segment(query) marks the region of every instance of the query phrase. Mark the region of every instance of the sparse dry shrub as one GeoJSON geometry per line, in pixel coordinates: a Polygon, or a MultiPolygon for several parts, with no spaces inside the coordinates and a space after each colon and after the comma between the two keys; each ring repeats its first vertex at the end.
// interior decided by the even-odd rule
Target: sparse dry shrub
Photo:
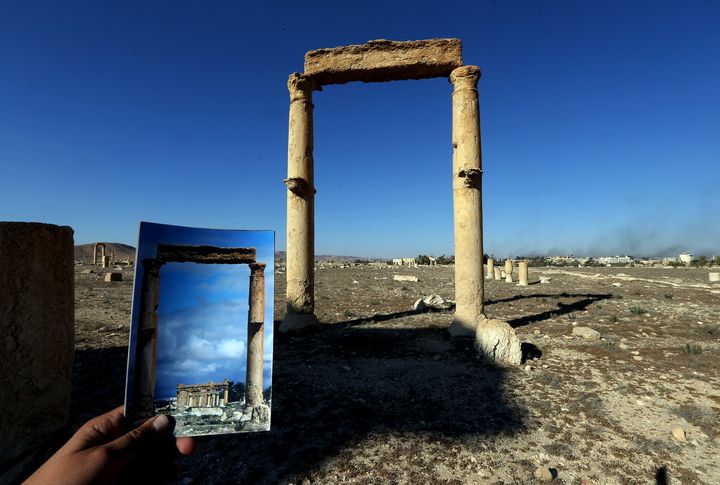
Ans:
{"type": "Polygon", "coordinates": [[[611,352],[615,352],[619,350],[618,346],[613,342],[609,340],[607,340],[600,343],[599,346],[602,349],[611,352]]]}
{"type": "Polygon", "coordinates": [[[676,415],[684,419],[690,423],[701,428],[711,436],[717,435],[717,425],[720,420],[720,414],[712,409],[701,405],[688,404],[674,408],[673,411],[676,415]]]}
{"type": "Polygon", "coordinates": [[[701,346],[697,344],[691,343],[687,343],[683,350],[686,354],[693,355],[697,355],[695,356],[702,354],[703,350],[701,346]]]}
{"type": "Polygon", "coordinates": [[[701,337],[720,338],[720,326],[714,325],[703,325],[695,327],[694,332],[696,336],[701,337]]]}
{"type": "Polygon", "coordinates": [[[547,386],[556,387],[562,385],[563,381],[561,377],[553,373],[545,371],[541,371],[535,374],[535,379],[540,383],[547,386]]]}

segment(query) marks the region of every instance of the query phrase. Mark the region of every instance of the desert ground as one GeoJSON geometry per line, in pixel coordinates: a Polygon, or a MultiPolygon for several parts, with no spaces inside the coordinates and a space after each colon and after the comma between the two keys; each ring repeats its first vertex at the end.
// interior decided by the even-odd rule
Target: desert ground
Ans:
{"type": "MultiPolygon", "coordinates": [[[[198,438],[199,452],[187,460],[177,483],[464,483],[501,484],[538,483],[553,476],[553,484],[720,483],[720,285],[708,284],[708,269],[616,268],[530,268],[530,285],[524,288],[502,281],[486,280],[486,315],[510,322],[529,351],[528,360],[518,367],[498,367],[479,360],[470,339],[450,339],[447,329],[453,317],[450,311],[416,313],[411,310],[416,299],[433,294],[453,298],[453,267],[384,268],[362,267],[318,267],[316,273],[316,312],[323,325],[291,334],[275,333],[272,430],[268,432],[198,438]],[[574,327],[589,327],[601,333],[599,340],[573,336],[574,327]],[[419,282],[393,281],[393,274],[417,275],[419,282]],[[538,284],[539,275],[551,276],[550,284],[538,284]]],[[[78,262],[76,269],[76,354],[71,419],[75,426],[122,403],[130,313],[133,271],[125,267],[122,282],[104,283],[102,269],[78,262]]],[[[276,274],[275,325],[283,318],[284,273],[276,274]]]]}

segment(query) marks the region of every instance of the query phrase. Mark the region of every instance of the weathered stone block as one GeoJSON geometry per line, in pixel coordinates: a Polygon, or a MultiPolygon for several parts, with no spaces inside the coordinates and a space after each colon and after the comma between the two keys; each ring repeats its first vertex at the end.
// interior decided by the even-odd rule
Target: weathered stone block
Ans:
{"type": "Polygon", "coordinates": [[[498,364],[520,365],[522,357],[521,343],[514,330],[509,324],[503,321],[494,319],[483,319],[477,325],[475,337],[475,348],[478,352],[485,360],[498,364]]]}
{"type": "Polygon", "coordinates": [[[11,478],[21,472],[15,465],[45,445],[58,432],[64,428],[68,417],[71,388],[71,373],[74,354],[74,263],[73,232],[72,228],[38,223],[0,222],[0,354],[0,411],[0,476],[11,478]]]}
{"type": "Polygon", "coordinates": [[[373,82],[440,77],[448,77],[453,69],[462,66],[462,44],[459,39],[450,38],[413,41],[372,40],[365,44],[321,49],[310,51],[305,54],[304,74],[310,76],[320,84],[341,84],[354,81],[373,82]]]}
{"type": "Polygon", "coordinates": [[[116,272],[107,272],[104,277],[104,281],[107,282],[122,281],[122,273],[116,272]]]}
{"type": "Polygon", "coordinates": [[[405,275],[394,275],[393,278],[394,281],[401,281],[418,282],[419,280],[417,276],[405,275]]]}
{"type": "Polygon", "coordinates": [[[574,327],[571,334],[590,340],[600,340],[600,333],[597,331],[589,327],[574,327]]]}

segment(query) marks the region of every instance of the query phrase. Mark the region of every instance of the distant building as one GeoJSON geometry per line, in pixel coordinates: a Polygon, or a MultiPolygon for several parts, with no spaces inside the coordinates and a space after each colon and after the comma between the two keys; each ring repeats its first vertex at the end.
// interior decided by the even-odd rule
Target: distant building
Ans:
{"type": "Polygon", "coordinates": [[[627,256],[614,256],[600,257],[597,259],[600,264],[610,265],[615,264],[629,264],[633,262],[632,258],[626,255],[627,256]]]}
{"type": "Polygon", "coordinates": [[[571,255],[564,255],[560,256],[551,256],[545,259],[550,263],[558,264],[567,263],[573,263],[577,261],[577,257],[576,259],[575,256],[571,255]]]}
{"type": "Polygon", "coordinates": [[[694,259],[692,254],[687,252],[685,253],[681,253],[678,257],[679,261],[684,264],[690,264],[694,259]]]}

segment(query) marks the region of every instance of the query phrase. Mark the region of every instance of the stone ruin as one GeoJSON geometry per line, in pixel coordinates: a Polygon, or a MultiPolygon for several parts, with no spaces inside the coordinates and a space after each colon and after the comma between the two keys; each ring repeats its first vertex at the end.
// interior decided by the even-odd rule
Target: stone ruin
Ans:
{"type": "MultiPolygon", "coordinates": [[[[396,258],[392,260],[393,266],[399,266],[418,267],[418,262],[417,264],[416,258],[396,258]]],[[[432,258],[432,261],[434,261],[434,258],[432,258]]]]}
{"type": "Polygon", "coordinates": [[[229,381],[225,378],[222,383],[213,383],[212,381],[207,384],[184,385],[182,384],[177,384],[176,405],[179,411],[192,407],[213,407],[226,406],[229,402],[229,381]]]}
{"type": "Polygon", "coordinates": [[[114,249],[110,255],[106,255],[106,246],[110,243],[100,242],[95,242],[93,245],[93,265],[98,265],[98,248],[100,248],[100,263],[103,268],[109,268],[115,259],[114,254],[114,249]]]}
{"type": "Polygon", "coordinates": [[[263,404],[263,358],[264,338],[265,282],[264,272],[266,264],[262,262],[256,262],[256,249],[227,247],[158,244],[155,258],[142,259],[142,276],[139,319],[136,331],[136,347],[132,390],[128,391],[133,398],[127,399],[129,406],[125,413],[134,420],[146,419],[154,414],[154,397],[157,331],[157,311],[159,303],[160,285],[160,269],[166,262],[190,262],[204,264],[248,264],[250,268],[249,299],[249,310],[247,334],[246,405],[255,406],[263,404]]]}
{"type": "Polygon", "coordinates": [[[482,172],[477,82],[480,76],[480,68],[463,64],[461,40],[457,39],[433,39],[403,42],[384,40],[371,41],[366,44],[315,50],[305,54],[304,73],[291,73],[288,82],[290,97],[288,149],[287,206],[287,229],[286,316],[280,327],[281,331],[293,330],[317,323],[314,305],[314,199],[315,195],[313,151],[313,92],[321,90],[323,85],[340,84],[357,81],[376,82],[447,77],[453,86],[452,101],[452,179],[454,211],[455,283],[456,310],[449,332],[455,336],[473,336],[479,322],[485,319],[483,305],[484,295],[482,217],[482,172]]]}
{"type": "Polygon", "coordinates": [[[37,466],[37,460],[42,461],[46,447],[63,432],[69,415],[74,351],[74,254],[73,231],[70,227],[36,223],[0,222],[0,347],[2,354],[0,367],[0,483],[10,483],[19,480],[24,472],[37,466]]]}

